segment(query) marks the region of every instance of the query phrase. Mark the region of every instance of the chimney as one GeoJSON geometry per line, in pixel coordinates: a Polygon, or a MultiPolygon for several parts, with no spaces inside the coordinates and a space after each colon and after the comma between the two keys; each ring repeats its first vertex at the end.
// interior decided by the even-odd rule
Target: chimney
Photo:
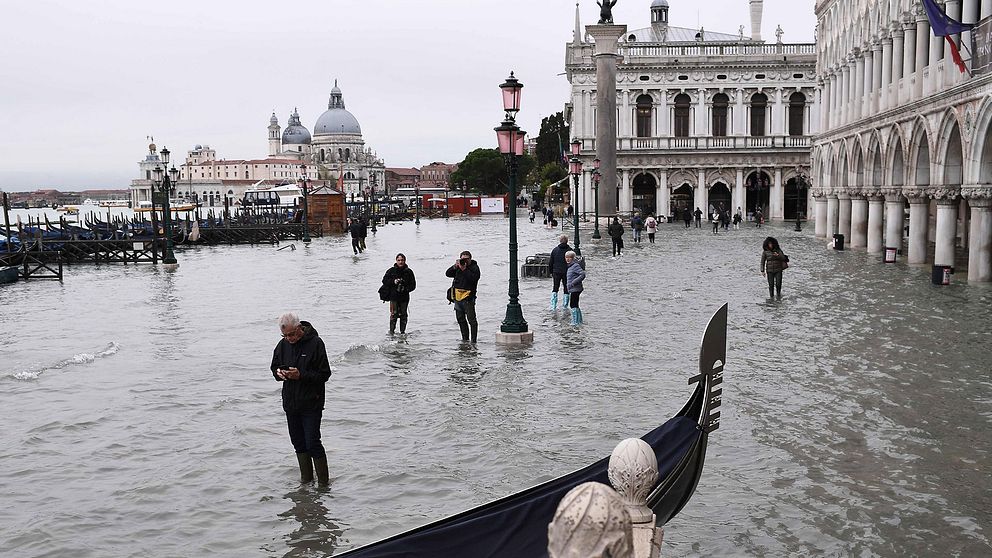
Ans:
{"type": "Polygon", "coordinates": [[[763,0],[749,0],[750,4],[751,24],[752,31],[751,32],[751,38],[755,41],[761,41],[761,24],[763,5],[763,0]]]}

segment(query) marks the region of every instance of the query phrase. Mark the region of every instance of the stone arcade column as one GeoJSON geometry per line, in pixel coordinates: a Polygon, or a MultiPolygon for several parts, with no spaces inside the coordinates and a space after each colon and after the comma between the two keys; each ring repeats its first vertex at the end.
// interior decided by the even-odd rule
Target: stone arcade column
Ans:
{"type": "Polygon", "coordinates": [[[852,196],[851,203],[851,222],[850,245],[853,248],[865,248],[867,244],[868,214],[868,202],[862,194],[859,193],[852,196]]]}
{"type": "MultiPolygon", "coordinates": [[[[631,177],[632,171],[629,169],[622,169],[622,187],[618,207],[620,212],[628,212],[632,211],[632,198],[631,177]]],[[[602,216],[603,208],[601,204],[600,208],[602,216]]],[[[602,179],[601,181],[601,189],[602,187],[602,179]]]]}
{"type": "Polygon", "coordinates": [[[838,233],[839,209],[839,200],[837,195],[831,192],[826,194],[826,237],[831,238],[838,233]]]}
{"type": "Polygon", "coordinates": [[[910,204],[909,229],[909,241],[907,262],[911,264],[921,264],[926,263],[928,247],[929,209],[929,197],[920,191],[911,190],[904,193],[910,204]]]}
{"type": "Polygon", "coordinates": [[[848,192],[840,192],[838,195],[838,233],[845,235],[846,243],[850,243],[852,239],[852,209],[851,194],[848,192]]]}
{"type": "Polygon", "coordinates": [[[703,211],[704,219],[705,222],[709,218],[708,207],[708,185],[705,184],[705,169],[700,168],[697,172],[697,184],[696,193],[694,201],[697,207],[703,211]]]}
{"type": "Polygon", "coordinates": [[[881,69],[879,95],[879,111],[883,111],[895,104],[889,98],[890,85],[893,81],[893,72],[894,74],[893,62],[894,38],[890,35],[883,37],[881,44],[882,52],[881,56],[882,62],[881,69]]]}
{"type": "Polygon", "coordinates": [[[897,250],[901,248],[903,232],[904,210],[904,201],[899,190],[888,190],[884,192],[886,212],[885,225],[885,248],[892,248],[897,250]]]}
{"type": "Polygon", "coordinates": [[[827,236],[827,199],[823,191],[818,189],[813,191],[815,210],[815,216],[814,227],[816,237],[823,237],[827,236]]]}
{"type": "Polygon", "coordinates": [[[883,199],[879,193],[873,193],[868,199],[867,236],[867,252],[873,254],[883,252],[884,245],[883,230],[884,208],[884,203],[883,199]]]}
{"type": "Polygon", "coordinates": [[[937,208],[936,231],[934,265],[940,265],[953,266],[955,259],[956,230],[958,211],[957,190],[940,188],[935,191],[935,197],[938,204],[937,208]]]}
{"type": "Polygon", "coordinates": [[[774,171],[774,188],[770,200],[771,207],[769,209],[771,219],[784,220],[784,198],[783,173],[781,167],[776,167],[774,171]]]}
{"type": "Polygon", "coordinates": [[[595,46],[597,101],[596,124],[596,155],[601,161],[601,179],[599,197],[600,214],[607,217],[615,215],[617,206],[617,122],[616,81],[619,56],[617,51],[619,38],[625,34],[627,29],[626,25],[608,25],[590,25],[586,27],[587,34],[595,40],[595,46]]]}
{"type": "Polygon", "coordinates": [[[922,97],[924,89],[923,69],[929,65],[929,51],[928,47],[930,30],[927,16],[921,7],[917,7],[915,12],[916,18],[916,38],[915,69],[914,100],[922,97]]]}
{"type": "Polygon", "coordinates": [[[658,221],[668,216],[670,212],[670,191],[667,182],[668,174],[667,169],[659,169],[659,179],[657,187],[656,197],[657,201],[656,214],[659,218],[658,221]]]}
{"type": "Polygon", "coordinates": [[[992,282],[992,188],[978,186],[976,185],[963,193],[968,200],[971,209],[968,272],[968,281],[973,282],[992,282]]]}
{"type": "Polygon", "coordinates": [[[854,92],[852,95],[852,116],[849,122],[860,120],[866,99],[866,81],[870,85],[870,80],[865,80],[866,66],[866,55],[859,50],[856,54],[856,64],[852,78],[854,85],[854,92]]]}
{"type": "Polygon", "coordinates": [[[744,216],[744,207],[746,199],[745,196],[744,187],[743,168],[737,168],[735,177],[736,181],[734,188],[734,200],[733,202],[734,206],[732,212],[736,212],[738,207],[741,208],[742,214],[744,216]]]}

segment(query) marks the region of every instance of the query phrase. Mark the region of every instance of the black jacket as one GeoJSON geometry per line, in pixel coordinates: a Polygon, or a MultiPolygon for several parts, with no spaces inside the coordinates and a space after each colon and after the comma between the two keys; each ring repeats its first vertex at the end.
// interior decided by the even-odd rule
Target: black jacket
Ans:
{"type": "Polygon", "coordinates": [[[622,237],[624,233],[624,228],[620,223],[615,221],[609,225],[608,229],[608,233],[611,238],[617,239],[622,237]]]}
{"type": "Polygon", "coordinates": [[[283,338],[275,347],[270,368],[275,379],[283,382],[282,391],[283,410],[288,413],[293,413],[323,410],[325,401],[324,387],[331,374],[325,347],[317,332],[309,322],[300,321],[305,333],[302,338],[293,345],[283,338]],[[300,372],[300,380],[281,380],[275,372],[281,367],[296,367],[300,372]]]}
{"type": "Polygon", "coordinates": [[[387,270],[382,280],[382,284],[389,289],[389,301],[402,302],[407,302],[411,299],[409,293],[415,290],[416,286],[415,274],[409,266],[399,267],[395,265],[387,270]],[[396,283],[395,279],[400,279],[400,284],[396,283]]]}
{"type": "Polygon", "coordinates": [[[481,276],[481,271],[476,261],[472,260],[463,272],[457,265],[452,265],[446,272],[446,276],[453,278],[452,286],[459,289],[465,289],[473,291],[468,300],[475,300],[477,293],[477,286],[481,276]]]}
{"type": "Polygon", "coordinates": [[[565,260],[565,253],[573,250],[568,244],[566,241],[566,243],[557,245],[552,251],[549,263],[549,270],[552,275],[559,275],[563,276],[567,273],[568,265],[565,260]]]}
{"type": "Polygon", "coordinates": [[[363,238],[362,234],[363,228],[360,222],[356,221],[351,222],[353,223],[346,229],[349,231],[351,238],[356,239],[363,238]]]}

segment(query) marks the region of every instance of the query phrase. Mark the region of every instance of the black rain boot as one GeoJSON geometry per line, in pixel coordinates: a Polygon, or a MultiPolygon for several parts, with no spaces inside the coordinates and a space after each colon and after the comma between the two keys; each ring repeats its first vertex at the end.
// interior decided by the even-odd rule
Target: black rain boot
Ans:
{"type": "MultiPolygon", "coordinates": [[[[390,326],[389,331],[390,335],[394,335],[396,326],[397,319],[395,318],[391,318],[390,321],[390,326]]],[[[401,333],[402,331],[402,326],[401,328],[401,333]]]]}
{"type": "Polygon", "coordinates": [[[400,318],[400,332],[401,334],[405,334],[405,332],[407,324],[407,318],[400,318]]]}
{"type": "Polygon", "coordinates": [[[296,453],[299,465],[301,477],[301,483],[306,484],[312,482],[314,479],[314,473],[313,464],[308,453],[304,452],[302,453],[296,453]]]}
{"type": "Polygon", "coordinates": [[[478,324],[471,324],[471,340],[472,344],[477,342],[478,332],[478,324]]]}
{"type": "Polygon", "coordinates": [[[459,326],[461,331],[462,341],[469,341],[469,325],[466,323],[459,322],[459,326]]]}
{"type": "Polygon", "coordinates": [[[313,458],[313,464],[316,474],[318,482],[318,486],[327,486],[329,483],[329,475],[326,454],[325,457],[319,458],[313,458]]]}

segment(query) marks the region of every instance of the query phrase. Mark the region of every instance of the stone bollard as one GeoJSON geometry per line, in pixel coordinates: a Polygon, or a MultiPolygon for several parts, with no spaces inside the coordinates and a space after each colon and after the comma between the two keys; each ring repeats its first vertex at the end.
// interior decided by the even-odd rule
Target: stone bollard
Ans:
{"type": "Polygon", "coordinates": [[[578,486],[569,491],[560,502],[554,517],[548,528],[548,553],[550,558],[635,558],[633,542],[632,523],[624,501],[611,487],[600,483],[589,482],[578,486]]]}
{"type": "Polygon", "coordinates": [[[650,445],[638,438],[628,438],[618,444],[611,455],[608,472],[609,480],[622,498],[633,523],[634,557],[639,558],[660,558],[664,528],[655,526],[655,515],[647,505],[647,498],[657,484],[659,474],[655,455],[650,445]]]}

